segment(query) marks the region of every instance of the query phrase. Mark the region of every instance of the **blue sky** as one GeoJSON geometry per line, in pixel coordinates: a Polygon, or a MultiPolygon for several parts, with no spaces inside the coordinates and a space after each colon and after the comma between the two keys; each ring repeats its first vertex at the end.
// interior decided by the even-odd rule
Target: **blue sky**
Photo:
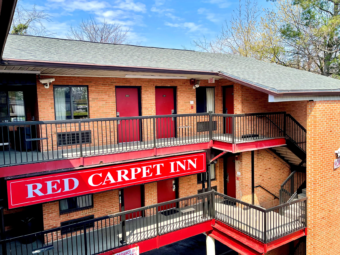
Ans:
{"type": "MultiPolygon", "coordinates": [[[[194,49],[192,41],[203,36],[209,39],[214,37],[219,33],[224,22],[229,19],[232,13],[238,7],[238,0],[128,0],[21,0],[21,3],[28,9],[33,5],[46,11],[51,17],[46,26],[55,37],[66,38],[69,30],[70,26],[76,26],[82,19],[86,19],[92,17],[99,21],[104,19],[108,22],[120,24],[129,29],[129,43],[150,46],[172,48],[183,48],[194,49]]],[[[259,0],[259,5],[264,7],[269,6],[267,0],[259,0]]]]}

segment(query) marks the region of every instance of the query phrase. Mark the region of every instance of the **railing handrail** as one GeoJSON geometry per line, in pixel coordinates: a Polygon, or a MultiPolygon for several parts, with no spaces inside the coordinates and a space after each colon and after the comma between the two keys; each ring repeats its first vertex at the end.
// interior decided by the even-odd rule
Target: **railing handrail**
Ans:
{"type": "Polygon", "coordinates": [[[307,132],[305,128],[293,117],[292,116],[291,114],[286,114],[287,118],[288,117],[296,124],[305,132],[307,132]]]}
{"type": "Polygon", "coordinates": [[[214,191],[214,193],[218,195],[228,199],[234,202],[236,202],[240,204],[244,205],[250,208],[252,208],[258,210],[265,213],[266,209],[260,207],[243,201],[237,199],[221,193],[214,191]]]}
{"type": "Polygon", "coordinates": [[[281,185],[281,189],[283,189],[285,184],[288,182],[297,171],[293,171],[286,179],[281,185]]]}
{"type": "MultiPolygon", "coordinates": [[[[53,232],[58,231],[69,228],[75,227],[81,225],[87,224],[98,221],[104,220],[109,218],[120,217],[124,215],[133,214],[133,213],[142,211],[150,209],[157,207],[160,207],[169,204],[174,204],[174,203],[194,198],[199,197],[209,197],[210,194],[214,193],[214,190],[186,197],[168,201],[151,205],[142,207],[136,209],[128,210],[121,212],[104,216],[75,223],[50,229],[37,232],[21,236],[19,237],[21,238],[27,237],[36,234],[47,234],[53,232]]],[[[8,239],[0,240],[0,244],[1,243],[5,241],[7,242],[12,240],[16,240],[18,237],[14,237],[8,239]]]]}
{"type": "Polygon", "coordinates": [[[252,113],[236,114],[217,114],[215,113],[211,115],[215,116],[226,117],[231,117],[236,116],[234,117],[249,116],[254,116],[269,115],[286,114],[286,112],[262,112],[264,113],[260,112],[262,113],[252,113]]]}
{"type": "Polygon", "coordinates": [[[258,185],[254,187],[256,188],[260,187],[261,188],[273,196],[274,196],[274,199],[279,199],[279,197],[274,194],[267,189],[265,188],[261,185],[258,185]]]}
{"type": "Polygon", "coordinates": [[[0,122],[0,126],[18,126],[28,125],[49,124],[53,124],[74,123],[84,122],[99,121],[120,121],[125,120],[140,119],[161,118],[172,118],[179,117],[200,116],[209,116],[209,113],[196,113],[192,114],[180,114],[158,115],[139,116],[123,117],[101,118],[94,118],[78,119],[60,120],[38,121],[26,121],[4,122],[0,122]]]}
{"type": "Polygon", "coordinates": [[[306,196],[305,198],[297,199],[293,201],[282,204],[265,210],[267,211],[265,212],[268,212],[282,208],[288,206],[295,204],[300,202],[307,201],[308,198],[306,196]]]}
{"type": "MultiPolygon", "coordinates": [[[[0,126],[17,126],[30,125],[49,124],[53,124],[76,123],[82,122],[101,121],[115,121],[128,120],[139,119],[162,118],[168,118],[196,116],[209,116],[209,113],[195,113],[191,114],[180,114],[158,115],[139,116],[123,117],[100,118],[73,119],[63,120],[34,121],[27,121],[5,122],[0,122],[0,126]]],[[[230,117],[253,116],[270,115],[281,114],[285,114],[285,112],[267,112],[263,113],[257,113],[235,114],[217,114],[213,113],[212,116],[230,117]]]]}

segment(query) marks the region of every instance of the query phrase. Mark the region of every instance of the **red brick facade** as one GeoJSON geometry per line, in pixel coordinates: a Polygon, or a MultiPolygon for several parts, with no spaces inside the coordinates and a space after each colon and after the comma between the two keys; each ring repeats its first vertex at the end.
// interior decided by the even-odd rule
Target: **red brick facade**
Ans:
{"type": "MultiPolygon", "coordinates": [[[[337,134],[336,119],[330,116],[340,110],[340,103],[329,102],[321,103],[294,102],[278,103],[269,103],[267,94],[249,88],[226,80],[219,80],[214,84],[209,84],[205,81],[201,81],[200,86],[215,87],[215,113],[222,113],[223,93],[223,86],[234,86],[234,114],[248,113],[275,112],[285,111],[290,114],[309,130],[308,137],[308,154],[307,165],[309,206],[308,216],[319,221],[309,221],[310,228],[320,228],[323,223],[323,229],[331,228],[332,235],[336,236],[336,230],[330,226],[335,217],[330,220],[324,218],[325,214],[314,208],[310,208],[312,204],[319,203],[322,195],[315,190],[311,193],[311,184],[326,192],[336,187],[337,170],[327,174],[328,178],[332,179],[334,183],[330,186],[326,185],[326,180],[319,174],[325,154],[319,154],[321,147],[327,149],[328,163],[332,161],[329,155],[335,156],[331,152],[337,149],[336,141],[338,140],[337,134]],[[327,130],[327,140],[331,136],[334,142],[321,146],[321,142],[326,138],[322,135],[323,129],[327,130]]],[[[115,86],[141,86],[141,110],[142,116],[155,115],[155,87],[160,86],[176,87],[176,98],[177,114],[196,113],[196,92],[189,83],[189,80],[173,80],[110,78],[82,77],[53,77],[55,80],[48,90],[38,82],[37,89],[37,94],[39,117],[41,121],[55,119],[53,90],[53,85],[88,85],[89,118],[107,118],[116,116],[115,86]],[[194,100],[194,104],[189,103],[194,100]]],[[[93,195],[93,208],[66,214],[59,215],[59,201],[43,204],[43,211],[44,229],[59,227],[61,222],[92,215],[99,217],[119,212],[119,202],[118,189],[93,195]]],[[[279,197],[280,186],[290,173],[289,165],[279,158],[269,150],[256,150],[255,155],[255,186],[261,185],[279,197]]],[[[251,152],[245,152],[238,156],[235,163],[236,181],[236,198],[251,203],[251,152]]],[[[197,176],[193,175],[179,178],[179,199],[196,194],[203,186],[197,183],[197,176]]],[[[255,193],[255,203],[265,208],[276,206],[280,202],[261,188],[256,188],[255,193]]],[[[217,186],[217,192],[224,193],[224,159],[220,158],[215,166],[216,180],[212,181],[211,186],[217,186]]],[[[148,206],[157,203],[157,183],[150,183],[145,185],[145,196],[144,205],[148,206]]],[[[324,247],[315,245],[314,240],[320,240],[325,235],[311,231],[308,243],[309,250],[315,252],[310,254],[319,254],[324,247]]],[[[267,254],[287,254],[287,245],[267,254]]],[[[339,249],[335,242],[333,250],[339,249]]],[[[328,205],[332,205],[330,198],[328,205]]],[[[54,135],[57,130],[53,130],[54,135]]],[[[335,201],[339,200],[334,197],[335,201]]]]}

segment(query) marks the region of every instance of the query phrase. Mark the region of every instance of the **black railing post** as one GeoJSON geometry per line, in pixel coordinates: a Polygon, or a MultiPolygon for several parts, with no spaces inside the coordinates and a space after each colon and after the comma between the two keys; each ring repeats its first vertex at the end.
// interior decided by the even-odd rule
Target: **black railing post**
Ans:
{"type": "Polygon", "coordinates": [[[209,112],[209,139],[211,142],[213,135],[213,127],[212,116],[212,112],[209,112]]]}
{"type": "Polygon", "coordinates": [[[215,192],[216,191],[212,190],[211,194],[210,198],[211,196],[211,208],[210,215],[212,219],[215,219],[215,192]]]}
{"type": "Polygon", "coordinates": [[[267,241],[267,234],[266,236],[267,232],[267,213],[268,212],[264,211],[264,232],[263,241],[266,245],[267,241]]]}
{"type": "Polygon", "coordinates": [[[156,119],[157,118],[153,117],[153,134],[154,144],[154,148],[156,148],[156,119]]]}
{"type": "Polygon", "coordinates": [[[294,176],[295,174],[294,173],[291,177],[291,197],[295,192],[295,188],[294,185],[295,187],[294,182],[295,181],[294,178],[295,180],[294,176]]]}
{"type": "MultiPolygon", "coordinates": [[[[205,185],[206,177],[206,173],[204,173],[200,174],[202,175],[202,192],[204,195],[205,191],[205,185]]],[[[206,206],[205,199],[203,196],[203,216],[205,219],[206,215],[206,206]]]]}
{"type": "Polygon", "coordinates": [[[83,151],[82,140],[81,125],[81,121],[79,121],[79,139],[80,153],[80,157],[83,157],[83,151]]]}
{"type": "Polygon", "coordinates": [[[87,238],[86,229],[86,225],[85,223],[83,227],[84,235],[84,254],[87,255],[88,254],[87,249],[87,238]]]}
{"type": "MultiPolygon", "coordinates": [[[[125,245],[127,243],[126,230],[126,216],[124,213],[121,217],[122,229],[122,237],[121,244],[125,245]]],[[[124,212],[125,210],[124,192],[124,189],[122,189],[120,190],[121,198],[121,211],[124,212]]]]}
{"type": "Polygon", "coordinates": [[[283,133],[284,137],[286,137],[286,119],[287,117],[285,112],[284,115],[284,135],[283,133]]]}
{"type": "Polygon", "coordinates": [[[158,207],[156,207],[156,226],[157,236],[159,236],[160,235],[159,230],[159,216],[158,207]]]}
{"type": "MultiPolygon", "coordinates": [[[[1,218],[1,240],[4,240],[5,238],[5,229],[4,214],[3,212],[4,208],[2,207],[0,208],[1,218]]],[[[3,241],[2,244],[2,254],[5,255],[7,254],[7,242],[3,241]]]]}
{"type": "Polygon", "coordinates": [[[235,127],[235,116],[232,116],[232,133],[231,131],[232,137],[232,144],[235,144],[235,134],[236,136],[235,127]]]}

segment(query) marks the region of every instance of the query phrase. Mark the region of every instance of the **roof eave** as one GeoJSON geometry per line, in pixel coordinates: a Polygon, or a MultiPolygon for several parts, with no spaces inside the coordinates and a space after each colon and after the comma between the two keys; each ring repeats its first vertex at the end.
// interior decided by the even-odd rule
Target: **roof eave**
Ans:
{"type": "Polygon", "coordinates": [[[340,95],[340,89],[336,90],[294,91],[278,91],[271,88],[265,87],[263,85],[254,83],[222,72],[195,70],[168,69],[162,68],[146,67],[126,66],[100,65],[84,63],[55,62],[43,61],[22,60],[18,59],[3,59],[3,64],[7,66],[32,66],[36,67],[57,68],[71,68],[93,70],[121,71],[134,72],[162,73],[175,74],[184,74],[209,75],[216,76],[216,75],[234,82],[251,88],[270,95],[277,96],[312,95],[329,96],[340,95]]]}
{"type": "Polygon", "coordinates": [[[225,78],[241,85],[242,85],[246,86],[273,96],[299,96],[304,95],[309,96],[307,95],[314,96],[316,95],[321,96],[329,96],[340,95],[340,89],[336,90],[299,90],[291,91],[277,90],[260,85],[249,81],[243,80],[237,77],[221,72],[219,72],[218,75],[223,78],[225,78]]]}
{"type": "Polygon", "coordinates": [[[118,71],[141,72],[163,73],[176,74],[189,74],[210,75],[214,76],[219,74],[212,71],[192,70],[170,69],[159,68],[147,67],[125,66],[107,65],[102,65],[83,63],[56,62],[40,61],[23,60],[13,59],[3,59],[3,64],[7,66],[33,66],[37,67],[58,68],[73,68],[80,69],[97,70],[118,71]]]}
{"type": "Polygon", "coordinates": [[[1,61],[2,57],[7,39],[9,33],[15,10],[16,4],[17,4],[17,0],[0,0],[0,25],[1,23],[0,30],[0,59],[1,61]]]}

